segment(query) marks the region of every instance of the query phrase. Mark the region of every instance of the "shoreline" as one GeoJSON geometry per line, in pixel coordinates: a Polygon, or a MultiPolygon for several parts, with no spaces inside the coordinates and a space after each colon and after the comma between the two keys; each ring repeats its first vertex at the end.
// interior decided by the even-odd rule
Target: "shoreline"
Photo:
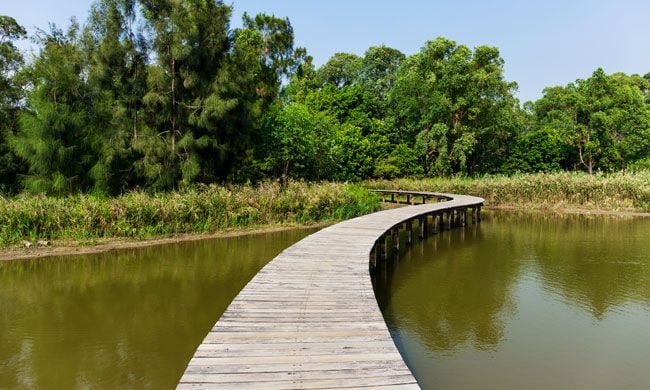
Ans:
{"type": "Polygon", "coordinates": [[[264,226],[257,226],[228,230],[212,233],[187,233],[168,237],[145,239],[111,238],[102,238],[89,243],[64,240],[55,241],[53,245],[28,248],[17,247],[9,248],[0,248],[0,262],[41,259],[50,257],[95,254],[127,249],[133,249],[179,243],[225,238],[239,237],[279,232],[291,230],[302,230],[326,227],[334,223],[330,221],[310,224],[291,224],[264,226]]]}
{"type": "MultiPolygon", "coordinates": [[[[337,223],[331,221],[308,224],[288,224],[239,228],[212,233],[188,233],[169,237],[145,239],[111,238],[98,239],[91,242],[82,242],[65,240],[55,241],[53,246],[36,246],[28,249],[20,247],[6,248],[0,248],[0,261],[15,261],[41,259],[50,257],[95,254],[126,249],[135,249],[169,244],[254,235],[279,232],[288,230],[321,228],[337,223]]],[[[499,210],[531,213],[550,212],[557,214],[569,214],[649,218],[650,212],[638,212],[572,208],[526,208],[520,205],[493,205],[484,207],[485,210],[499,210]]],[[[382,208],[402,207],[407,205],[382,204],[382,208]]]]}

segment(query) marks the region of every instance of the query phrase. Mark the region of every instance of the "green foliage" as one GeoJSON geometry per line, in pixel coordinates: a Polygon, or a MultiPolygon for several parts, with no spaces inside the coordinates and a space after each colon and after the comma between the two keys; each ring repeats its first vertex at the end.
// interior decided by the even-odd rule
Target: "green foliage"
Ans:
{"type": "Polygon", "coordinates": [[[316,75],[321,85],[329,85],[339,88],[353,85],[358,79],[361,67],[361,58],[354,54],[346,53],[336,53],[320,68],[319,68],[316,75]]]}
{"type": "Polygon", "coordinates": [[[61,195],[92,188],[92,183],[86,173],[96,162],[97,133],[95,128],[91,92],[84,80],[85,58],[79,44],[78,25],[73,24],[66,33],[55,28],[49,33],[42,33],[41,40],[43,47],[39,56],[27,71],[28,77],[33,86],[28,96],[28,109],[20,115],[21,127],[13,141],[15,152],[29,163],[29,172],[24,178],[25,189],[31,192],[42,192],[61,195]]]}
{"type": "Polygon", "coordinates": [[[264,138],[263,148],[265,156],[261,166],[265,171],[281,179],[284,186],[290,178],[305,178],[318,179],[329,176],[329,172],[332,168],[332,162],[330,158],[330,148],[328,144],[334,131],[334,123],[328,116],[321,112],[312,112],[304,105],[297,103],[293,103],[283,107],[278,107],[267,116],[264,127],[264,138]]]}
{"type": "Polygon", "coordinates": [[[367,91],[373,94],[382,108],[386,108],[387,97],[393,86],[397,77],[397,73],[401,64],[406,59],[405,55],[398,50],[383,45],[369,48],[360,62],[358,73],[358,83],[367,91]]]}
{"type": "Polygon", "coordinates": [[[503,77],[503,62],[496,47],[479,46],[473,52],[467,47],[444,38],[438,38],[427,42],[420,52],[406,59],[399,69],[394,85],[389,95],[389,107],[400,131],[400,137],[413,146],[420,138],[418,149],[425,165],[424,170],[431,173],[446,174],[453,172],[467,173],[478,171],[489,171],[498,167],[505,156],[505,145],[516,129],[517,101],[512,94],[517,84],[506,82],[503,77]]]}
{"type": "Polygon", "coordinates": [[[21,54],[14,44],[16,40],[23,39],[26,35],[25,29],[21,26],[12,17],[0,15],[0,192],[14,192],[18,190],[16,176],[24,171],[24,165],[11,149],[9,144],[10,140],[16,133],[18,126],[19,107],[22,96],[22,82],[18,73],[24,61],[21,54]]]}
{"type": "Polygon", "coordinates": [[[607,175],[601,174],[590,175],[578,172],[571,173],[567,172],[548,174],[521,174],[510,176],[495,175],[476,178],[459,177],[453,178],[430,178],[419,180],[407,179],[370,181],[365,184],[370,188],[379,189],[398,189],[418,191],[427,191],[462,194],[468,194],[483,197],[489,205],[515,206],[529,208],[571,208],[622,211],[650,211],[650,171],[641,171],[636,173],[619,173],[607,175]]]}
{"type": "Polygon", "coordinates": [[[382,178],[391,178],[409,176],[416,176],[422,174],[422,167],[419,165],[417,156],[411,147],[405,144],[399,144],[394,148],[390,154],[377,162],[374,171],[374,176],[382,178]]]}
{"type": "Polygon", "coordinates": [[[133,28],[136,21],[135,0],[105,0],[97,3],[92,7],[88,24],[85,29],[83,44],[83,49],[88,57],[88,87],[91,92],[94,111],[94,118],[99,124],[96,129],[98,160],[90,170],[96,192],[115,194],[140,183],[133,168],[133,161],[139,157],[133,146],[142,132],[143,124],[143,111],[142,98],[146,91],[146,80],[147,76],[145,43],[142,38],[137,36],[133,28]]]}
{"type": "Polygon", "coordinates": [[[288,18],[243,13],[242,28],[231,29],[233,6],[217,0],[95,0],[85,26],[74,24],[67,33],[54,27],[50,33],[38,33],[39,52],[26,67],[14,41],[25,38],[25,30],[10,17],[0,16],[0,193],[24,191],[61,195],[80,193],[114,196],[137,188],[152,191],[188,190],[204,184],[258,182],[273,176],[286,186],[290,179],[356,181],[377,178],[468,175],[585,169],[589,172],[638,171],[647,167],[650,156],[650,75],[605,74],[600,68],[589,78],[561,87],[547,88],[539,101],[525,103],[523,110],[514,96],[517,84],[504,79],[504,61],[496,47],[480,46],[472,49],[443,37],[427,41],[418,53],[407,57],[398,50],[384,46],[369,47],[363,55],[336,53],[318,69],[304,48],[294,47],[295,32],[288,18]]]}
{"type": "Polygon", "coordinates": [[[258,88],[258,93],[268,101],[272,101],[278,95],[281,81],[291,77],[306,58],[306,50],[302,48],[294,48],[294,31],[288,18],[283,19],[261,13],[253,17],[244,12],[243,19],[244,26],[247,30],[259,32],[262,39],[261,50],[261,84],[258,88]]]}
{"type": "Polygon", "coordinates": [[[650,108],[645,100],[649,83],[640,77],[621,74],[606,75],[602,69],[597,69],[589,79],[579,80],[564,87],[545,88],[543,97],[534,103],[533,109],[539,126],[547,126],[556,129],[563,135],[566,144],[570,145],[575,159],[591,174],[597,169],[608,171],[624,169],[626,165],[640,159],[647,158],[650,151],[650,108]]]}
{"type": "Polygon", "coordinates": [[[289,182],[285,190],[276,184],[265,182],[257,186],[201,186],[196,189],[180,192],[149,194],[142,192],[133,192],[114,198],[106,198],[89,195],[75,195],[63,198],[23,195],[12,199],[0,198],[0,246],[4,247],[18,243],[23,239],[89,239],[105,237],[131,237],[140,238],[185,233],[202,233],[219,231],[224,229],[266,225],[330,221],[358,216],[379,209],[379,200],[374,194],[359,186],[326,183],[322,184],[306,184],[298,182],[289,182]]]}
{"type": "Polygon", "coordinates": [[[538,130],[522,133],[516,138],[508,161],[503,168],[504,171],[509,173],[526,172],[553,172],[562,170],[570,160],[569,155],[569,147],[565,142],[560,132],[555,128],[545,127],[538,130]]]}

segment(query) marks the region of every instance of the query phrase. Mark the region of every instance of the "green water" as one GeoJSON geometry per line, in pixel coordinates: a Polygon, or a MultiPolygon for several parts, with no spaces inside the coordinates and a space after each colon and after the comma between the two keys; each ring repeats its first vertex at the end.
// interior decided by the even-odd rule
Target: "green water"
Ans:
{"type": "Polygon", "coordinates": [[[214,323],[235,296],[259,269],[282,250],[311,232],[303,230],[169,245],[95,255],[0,263],[0,388],[25,388],[58,389],[88,388],[105,389],[130,388],[169,389],[174,388],[195,350],[214,323]]]}
{"type": "Polygon", "coordinates": [[[398,347],[423,389],[650,389],[650,219],[600,216],[547,216],[536,214],[491,213],[478,225],[432,237],[403,254],[400,260],[377,273],[376,291],[385,317],[398,347]]]}

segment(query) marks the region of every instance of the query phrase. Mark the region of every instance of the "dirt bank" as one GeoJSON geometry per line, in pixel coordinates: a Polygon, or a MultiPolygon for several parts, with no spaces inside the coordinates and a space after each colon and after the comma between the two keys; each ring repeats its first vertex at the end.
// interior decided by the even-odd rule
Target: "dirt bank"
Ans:
{"type": "Polygon", "coordinates": [[[295,225],[263,226],[243,229],[239,229],[207,234],[186,234],[163,238],[141,240],[120,238],[113,238],[99,239],[87,242],[67,241],[56,241],[47,246],[38,246],[34,245],[29,248],[10,248],[0,249],[0,261],[20,260],[68,255],[76,255],[100,253],[115,250],[146,247],[167,244],[221,238],[270,233],[296,229],[304,229],[321,228],[329,225],[331,223],[315,223],[317,224],[295,225]]]}

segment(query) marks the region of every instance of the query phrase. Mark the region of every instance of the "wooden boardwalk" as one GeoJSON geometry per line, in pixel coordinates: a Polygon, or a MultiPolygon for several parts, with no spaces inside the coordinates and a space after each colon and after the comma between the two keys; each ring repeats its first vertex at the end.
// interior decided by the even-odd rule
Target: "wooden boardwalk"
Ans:
{"type": "Polygon", "coordinates": [[[445,227],[443,218],[446,214],[449,226],[463,226],[469,208],[473,220],[480,219],[480,207],[484,199],[468,196],[426,193],[430,197],[450,199],[443,202],[392,209],[348,220],[324,229],[309,236],[285,250],[264,267],[236,297],[196,351],[177,388],[258,388],[262,389],[329,388],[420,388],[393,342],[376,301],[369,270],[385,256],[386,237],[404,226],[410,230],[416,220],[432,231],[445,227]]]}

